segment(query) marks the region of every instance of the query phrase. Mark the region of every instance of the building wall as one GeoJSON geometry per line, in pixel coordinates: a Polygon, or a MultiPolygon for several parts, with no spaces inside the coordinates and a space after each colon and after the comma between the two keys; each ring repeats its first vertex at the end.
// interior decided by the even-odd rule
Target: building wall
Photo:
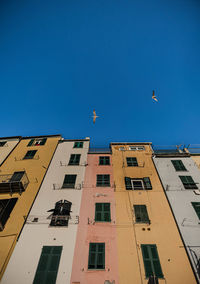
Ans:
{"type": "Polygon", "coordinates": [[[121,284],[128,283],[147,283],[148,281],[145,277],[145,273],[143,259],[141,249],[141,244],[156,244],[164,278],[165,279],[159,279],[159,283],[178,284],[196,283],[185,251],[169,206],[152,160],[152,152],[150,144],[144,144],[145,151],[129,151],[129,145],[119,145],[111,143],[112,150],[113,170],[115,187],[116,211],[116,219],[117,241],[119,261],[119,279],[121,284]],[[152,185],[152,190],[126,190],[125,185],[124,177],[139,178],[149,177],[152,185]],[[143,205],[147,205],[147,209],[150,220],[150,224],[144,224],[135,223],[135,219],[133,205],[143,205]],[[139,165],[138,167],[127,167],[126,161],[126,157],[136,157],[139,165]],[[118,151],[121,146],[125,147],[125,151],[118,151]]]}
{"type": "Polygon", "coordinates": [[[115,284],[119,284],[118,275],[118,266],[117,261],[118,257],[117,252],[116,234],[114,189],[112,169],[112,165],[99,166],[99,156],[109,156],[111,160],[111,155],[107,154],[88,154],[88,158],[85,176],[85,179],[80,212],[81,219],[78,228],[72,272],[71,283],[92,284],[103,284],[105,280],[111,281],[115,280],[115,284]],[[90,242],[99,243],[105,243],[105,270],[88,270],[89,244],[90,242]],[[102,203],[110,203],[111,211],[111,222],[95,222],[95,203],[102,203]],[[111,187],[96,187],[96,174],[110,174],[111,187]]]}
{"type": "Polygon", "coordinates": [[[192,202],[200,202],[200,195],[195,194],[194,190],[185,189],[178,175],[183,175],[192,176],[193,180],[197,183],[198,188],[200,189],[200,172],[194,161],[191,157],[171,157],[167,158],[158,157],[154,157],[155,164],[162,181],[164,187],[166,191],[167,196],[171,206],[176,220],[190,258],[195,272],[200,284],[200,279],[197,274],[197,270],[194,259],[194,251],[197,256],[200,260],[200,229],[199,220],[197,215],[191,203],[192,202]],[[181,160],[183,163],[187,171],[176,171],[171,161],[172,160],[181,160]]]}
{"type": "Polygon", "coordinates": [[[71,274],[74,251],[78,222],[80,207],[82,193],[82,189],[61,189],[63,183],[65,174],[77,174],[76,183],[75,188],[80,184],[83,185],[85,169],[85,165],[87,161],[87,154],[89,146],[89,140],[84,140],[83,148],[73,148],[75,142],[73,141],[64,140],[59,143],[40,190],[35,201],[16,247],[7,268],[1,283],[15,284],[17,278],[17,283],[23,284],[32,283],[33,281],[43,246],[63,246],[56,283],[65,284],[70,283],[70,278],[71,274]],[[53,227],[49,226],[50,220],[46,218],[52,213],[47,211],[55,207],[55,203],[61,200],[67,200],[72,202],[71,213],[72,218],[67,227],[53,227]],[[80,165],[78,166],[68,166],[69,159],[71,154],[81,154],[80,165]],[[39,219],[37,223],[30,222],[35,217],[39,219]],[[54,189],[56,184],[56,189],[54,189]]]}
{"type": "Polygon", "coordinates": [[[0,147],[0,166],[3,162],[7,157],[13,149],[16,146],[20,139],[18,138],[0,138],[0,142],[2,142],[6,141],[6,144],[4,146],[0,147]]]}
{"type": "Polygon", "coordinates": [[[44,146],[33,146],[29,147],[27,146],[30,140],[31,139],[26,138],[22,139],[13,151],[2,165],[0,169],[1,171],[1,175],[12,174],[17,171],[25,171],[29,181],[29,183],[25,191],[21,195],[18,193],[10,194],[0,193],[0,199],[18,198],[17,202],[11,213],[9,218],[3,231],[0,232],[0,279],[4,272],[15,245],[18,237],[31,206],[35,198],[50,162],[59,140],[61,136],[53,136],[48,138],[44,146]],[[34,159],[22,160],[28,150],[37,150],[36,156],[34,159]]]}

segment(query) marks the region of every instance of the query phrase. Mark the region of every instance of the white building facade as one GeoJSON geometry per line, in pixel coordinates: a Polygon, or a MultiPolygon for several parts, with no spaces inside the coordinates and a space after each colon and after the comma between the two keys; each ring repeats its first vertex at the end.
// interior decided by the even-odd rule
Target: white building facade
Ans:
{"type": "Polygon", "coordinates": [[[155,152],[153,160],[161,180],[178,227],[181,235],[195,275],[198,284],[200,282],[200,171],[195,162],[191,157],[189,153],[164,153],[160,154],[155,152]]]}
{"type": "Polygon", "coordinates": [[[18,143],[20,141],[20,137],[5,137],[0,138],[0,165],[1,165],[12,151],[18,143]]]}
{"type": "Polygon", "coordinates": [[[3,277],[1,283],[6,284],[27,284],[32,283],[36,284],[40,283],[45,284],[69,284],[70,282],[76,237],[79,220],[79,215],[85,170],[87,163],[87,155],[89,147],[89,138],[82,140],[61,140],[58,145],[40,189],[30,212],[8,265],[3,277]]]}

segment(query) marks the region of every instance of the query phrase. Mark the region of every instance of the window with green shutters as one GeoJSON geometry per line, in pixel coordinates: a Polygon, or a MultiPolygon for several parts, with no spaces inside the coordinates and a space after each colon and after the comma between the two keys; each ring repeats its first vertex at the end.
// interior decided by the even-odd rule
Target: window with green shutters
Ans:
{"type": "Polygon", "coordinates": [[[74,188],[75,186],[76,179],[77,175],[65,175],[64,181],[62,187],[63,188],[74,188]]]}
{"type": "Polygon", "coordinates": [[[194,209],[200,221],[200,202],[191,202],[194,209]]]}
{"type": "Polygon", "coordinates": [[[38,150],[29,150],[31,151],[27,151],[27,152],[23,159],[33,159],[33,158],[35,155],[37,151],[38,150]]]}
{"type": "Polygon", "coordinates": [[[99,187],[109,187],[110,185],[110,175],[97,175],[97,181],[96,186],[99,187]]]}
{"type": "Polygon", "coordinates": [[[88,265],[88,269],[91,270],[105,269],[105,243],[90,243],[89,246],[89,256],[88,265]]]}
{"type": "Polygon", "coordinates": [[[95,206],[95,221],[98,222],[110,222],[111,220],[110,207],[110,203],[96,203],[95,206]]]}
{"type": "Polygon", "coordinates": [[[9,199],[0,199],[0,231],[3,231],[4,228],[8,219],[9,219],[11,213],[18,199],[19,198],[13,198],[9,199]]]}
{"type": "Polygon", "coordinates": [[[198,189],[198,187],[197,187],[195,182],[194,181],[191,176],[179,176],[179,177],[181,180],[183,184],[185,189],[198,189]]]}
{"type": "Polygon", "coordinates": [[[171,160],[172,163],[176,171],[186,171],[186,169],[182,161],[180,160],[171,160]]]}
{"type": "Polygon", "coordinates": [[[62,249],[64,247],[60,246],[43,246],[37,269],[35,275],[34,279],[33,284],[55,284],[56,282],[57,275],[62,249]]]}
{"type": "Polygon", "coordinates": [[[134,205],[135,219],[136,223],[150,223],[150,220],[149,219],[147,210],[146,205],[134,205]]]}
{"type": "Polygon", "coordinates": [[[71,154],[69,162],[68,166],[69,165],[79,165],[80,160],[80,156],[82,155],[79,154],[71,154]]]}
{"type": "Polygon", "coordinates": [[[126,158],[127,162],[127,166],[129,167],[133,166],[137,167],[138,165],[137,158],[135,157],[128,157],[126,158]]]}
{"type": "Polygon", "coordinates": [[[147,246],[146,244],[144,245],[142,244],[141,246],[143,258],[144,265],[146,278],[148,278],[151,276],[155,276],[159,278],[163,278],[163,275],[160,263],[156,245],[152,244],[153,245],[148,244],[147,246]]]}
{"type": "Polygon", "coordinates": [[[3,147],[7,142],[8,141],[0,141],[0,147],[3,147]]]}
{"type": "Polygon", "coordinates": [[[83,142],[74,142],[74,148],[83,148],[83,142]]]}
{"type": "Polygon", "coordinates": [[[47,138],[38,138],[36,139],[31,139],[28,144],[27,146],[34,146],[45,145],[47,138]]]}
{"type": "Polygon", "coordinates": [[[108,156],[100,156],[99,159],[99,165],[110,165],[110,157],[108,156]]]}
{"type": "Polygon", "coordinates": [[[151,182],[149,177],[139,178],[133,178],[125,177],[125,184],[126,190],[151,190],[152,188],[151,182]]]}

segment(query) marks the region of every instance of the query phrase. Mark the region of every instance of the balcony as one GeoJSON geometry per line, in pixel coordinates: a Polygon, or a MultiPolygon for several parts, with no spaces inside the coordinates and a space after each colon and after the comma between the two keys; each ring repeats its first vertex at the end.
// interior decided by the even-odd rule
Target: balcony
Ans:
{"type": "Polygon", "coordinates": [[[0,176],[0,194],[3,193],[9,193],[11,194],[16,193],[20,193],[24,192],[27,187],[29,183],[28,177],[27,176],[25,172],[24,171],[22,172],[14,172],[13,174],[1,175],[0,176]]]}

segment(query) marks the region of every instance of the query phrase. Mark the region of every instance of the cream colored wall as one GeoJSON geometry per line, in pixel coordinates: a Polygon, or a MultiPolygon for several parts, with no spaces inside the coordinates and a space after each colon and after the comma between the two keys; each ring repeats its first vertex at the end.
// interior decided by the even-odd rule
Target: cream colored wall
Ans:
{"type": "Polygon", "coordinates": [[[19,138],[12,138],[8,139],[8,138],[6,139],[0,139],[0,142],[7,141],[5,145],[2,147],[0,147],[0,166],[6,158],[17,144],[19,142],[19,138]]]}
{"type": "Polygon", "coordinates": [[[196,156],[191,156],[191,157],[194,161],[200,170],[200,155],[194,155],[196,156]]]}
{"type": "Polygon", "coordinates": [[[57,145],[60,135],[55,137],[48,137],[45,145],[41,146],[36,146],[26,147],[31,139],[22,139],[14,150],[3,164],[0,169],[1,170],[0,175],[8,174],[12,174],[16,171],[25,171],[29,179],[29,183],[25,191],[21,195],[17,193],[11,195],[9,194],[4,194],[0,193],[0,199],[19,198],[6,224],[4,230],[0,234],[0,279],[4,272],[16,242],[16,240],[22,228],[25,219],[35,198],[52,157],[57,145]],[[39,156],[39,159],[22,160],[28,150],[37,150],[36,156],[39,156]]]}
{"type": "Polygon", "coordinates": [[[164,193],[158,176],[151,158],[152,154],[150,145],[145,145],[145,151],[119,151],[119,145],[112,145],[112,154],[115,188],[116,208],[116,221],[119,263],[119,275],[121,284],[142,283],[147,283],[147,279],[145,279],[145,273],[141,249],[141,244],[156,244],[163,273],[165,279],[159,279],[159,283],[178,284],[192,284],[196,282],[185,251],[174,220],[164,193]],[[152,190],[125,190],[124,176],[135,178],[149,177],[153,188],[152,190]],[[146,205],[151,224],[134,224],[135,219],[133,209],[133,205],[146,205]],[[126,167],[126,157],[136,157],[140,167],[126,167]]]}

